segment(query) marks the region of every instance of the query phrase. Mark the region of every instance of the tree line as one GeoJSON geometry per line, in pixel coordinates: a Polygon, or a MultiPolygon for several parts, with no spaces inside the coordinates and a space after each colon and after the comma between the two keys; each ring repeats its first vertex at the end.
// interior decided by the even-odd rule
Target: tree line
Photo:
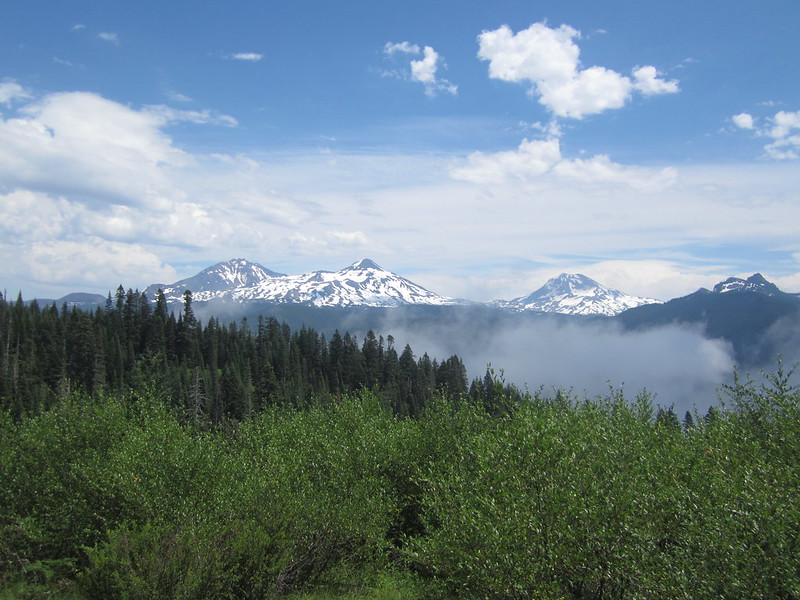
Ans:
{"type": "MultiPolygon", "coordinates": [[[[0,399],[15,416],[49,407],[60,397],[76,390],[93,396],[152,386],[192,418],[216,424],[228,419],[241,419],[272,405],[297,405],[328,400],[364,388],[377,392],[397,415],[418,415],[433,395],[446,391],[456,396],[468,392],[467,373],[462,361],[455,355],[439,362],[426,353],[417,358],[409,344],[398,351],[390,334],[385,338],[369,331],[361,342],[352,334],[335,332],[330,339],[308,327],[295,331],[272,317],[260,316],[253,327],[246,321],[225,324],[213,317],[203,324],[193,314],[191,292],[186,291],[182,310],[176,317],[160,290],[153,303],[143,292],[119,287],[114,297],[109,293],[105,306],[92,312],[52,304],[41,308],[35,300],[26,304],[20,295],[14,303],[0,296],[0,399]]],[[[485,394],[480,378],[471,384],[474,394],[485,394]]]]}

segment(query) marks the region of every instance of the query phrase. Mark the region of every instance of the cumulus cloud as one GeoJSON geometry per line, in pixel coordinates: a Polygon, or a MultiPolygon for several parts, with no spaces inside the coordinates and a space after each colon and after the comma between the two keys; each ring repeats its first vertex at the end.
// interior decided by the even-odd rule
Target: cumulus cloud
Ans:
{"type": "Polygon", "coordinates": [[[71,224],[76,218],[80,212],[80,208],[72,204],[63,198],[53,198],[45,194],[37,193],[27,190],[16,190],[10,193],[0,196],[0,229],[3,239],[12,240],[17,244],[49,240],[59,237],[71,230],[71,224]]]}
{"type": "Polygon", "coordinates": [[[672,184],[678,174],[673,168],[655,169],[621,165],[613,162],[605,155],[598,155],[588,159],[566,159],[562,156],[558,139],[552,138],[545,140],[523,140],[517,150],[486,154],[481,152],[476,152],[468,156],[464,164],[451,170],[451,176],[457,179],[484,184],[498,183],[511,179],[532,179],[550,173],[559,178],[569,179],[588,184],[606,183],[624,185],[643,191],[658,191],[672,184]]]}
{"type": "Polygon", "coordinates": [[[517,150],[497,152],[488,154],[478,151],[473,153],[468,156],[464,165],[451,170],[451,174],[454,178],[477,183],[494,183],[504,181],[509,178],[516,178],[523,179],[540,176],[549,171],[562,160],[559,141],[555,139],[543,140],[532,140],[524,139],[520,144],[517,150]]]}
{"type": "Polygon", "coordinates": [[[515,34],[507,25],[479,35],[479,58],[489,62],[489,77],[505,81],[531,84],[533,93],[539,97],[539,102],[557,116],[580,119],[585,116],[624,106],[634,91],[649,95],[678,92],[678,82],[660,79],[655,67],[647,65],[633,70],[634,80],[601,66],[581,68],[579,46],[574,42],[581,37],[578,31],[566,25],[553,29],[542,23],[537,23],[515,34]]]}
{"type": "MultiPolygon", "coordinates": [[[[0,178],[8,186],[22,186],[32,190],[63,195],[76,195],[86,201],[147,203],[156,198],[165,196],[180,200],[181,192],[174,187],[168,170],[183,168],[192,162],[192,157],[176,147],[162,129],[167,125],[178,122],[222,125],[232,127],[238,125],[234,118],[207,110],[197,111],[178,110],[165,106],[152,106],[136,110],[88,92],[55,93],[21,107],[13,118],[0,118],[0,178]]],[[[17,98],[24,97],[18,89],[12,88],[10,92],[17,98]]]]}
{"type": "Polygon", "coordinates": [[[14,101],[27,99],[31,98],[31,94],[28,91],[15,81],[10,79],[7,79],[0,82],[0,104],[4,104],[10,106],[14,101]]]}
{"type": "Polygon", "coordinates": [[[677,80],[665,80],[658,77],[659,74],[654,66],[644,66],[633,70],[634,82],[634,87],[644,95],[652,95],[672,93],[677,93],[679,89],[677,80]]]}
{"type": "Polygon", "coordinates": [[[764,146],[765,156],[778,160],[791,160],[800,158],[800,111],[793,112],[789,111],[779,111],[772,118],[767,118],[765,124],[758,126],[754,117],[747,113],[741,113],[733,116],[732,121],[738,128],[752,131],[759,137],[771,138],[771,142],[764,146]]]}
{"type": "Polygon", "coordinates": [[[736,126],[742,129],[748,129],[750,130],[754,128],[754,120],[752,115],[743,112],[732,117],[732,120],[736,126]]]}
{"type": "Polygon", "coordinates": [[[95,198],[123,197],[140,201],[158,190],[167,191],[170,186],[163,169],[185,165],[188,159],[186,154],[173,146],[171,141],[160,129],[164,122],[163,117],[144,111],[137,111],[86,91],[53,94],[20,109],[16,118],[0,119],[0,175],[7,185],[28,187],[35,190],[48,192],[57,188],[64,192],[76,193],[95,198]]]}
{"type": "Polygon", "coordinates": [[[383,51],[388,60],[399,54],[406,55],[405,60],[410,56],[416,56],[422,53],[422,58],[411,60],[400,69],[382,71],[383,75],[405,79],[423,84],[426,96],[433,97],[441,92],[453,95],[457,95],[458,87],[445,79],[437,76],[437,72],[440,66],[444,64],[440,55],[430,46],[425,46],[421,51],[418,45],[405,41],[399,43],[387,42],[383,51]]]}

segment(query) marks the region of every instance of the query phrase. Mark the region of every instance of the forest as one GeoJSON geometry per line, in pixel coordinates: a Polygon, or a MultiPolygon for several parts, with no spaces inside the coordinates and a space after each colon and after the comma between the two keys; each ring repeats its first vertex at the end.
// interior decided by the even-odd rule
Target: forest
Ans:
{"type": "Polygon", "coordinates": [[[643,394],[630,398],[611,388],[606,396],[586,398],[565,391],[522,393],[491,371],[470,383],[457,356],[440,362],[406,348],[398,355],[391,340],[370,335],[360,344],[347,334],[326,339],[310,330],[295,331],[267,317],[253,326],[196,322],[189,295],[178,317],[133,291],[120,291],[95,313],[17,302],[0,302],[0,407],[0,598],[133,599],[479,599],[800,598],[800,392],[781,363],[761,382],[737,376],[710,411],[678,418],[643,394]]]}
{"type": "MultiPolygon", "coordinates": [[[[109,294],[105,307],[92,312],[52,304],[41,308],[36,301],[26,304],[20,296],[14,303],[0,298],[0,390],[3,406],[17,416],[49,406],[56,398],[74,389],[94,397],[107,393],[126,392],[146,381],[155,385],[168,402],[211,424],[240,419],[271,405],[302,405],[362,389],[378,390],[398,414],[418,414],[433,395],[445,391],[458,396],[468,391],[467,372],[457,355],[440,362],[424,354],[417,359],[408,344],[399,353],[390,334],[386,340],[370,331],[361,343],[351,334],[335,332],[329,340],[309,327],[292,332],[288,326],[271,317],[259,317],[252,330],[246,319],[225,325],[212,317],[204,325],[194,315],[190,291],[184,295],[183,309],[176,317],[160,293],[153,304],[144,293],[119,287],[114,298],[109,294]]],[[[484,395],[482,378],[471,384],[473,394],[484,395]]]]}

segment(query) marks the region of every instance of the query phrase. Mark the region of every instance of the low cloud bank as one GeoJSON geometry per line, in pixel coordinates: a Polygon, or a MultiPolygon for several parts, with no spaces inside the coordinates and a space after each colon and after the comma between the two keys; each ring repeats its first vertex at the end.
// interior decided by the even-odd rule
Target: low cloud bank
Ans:
{"type": "Polygon", "coordinates": [[[547,394],[556,389],[572,390],[577,396],[607,395],[610,386],[624,389],[626,397],[632,399],[639,391],[646,390],[660,406],[673,406],[678,415],[695,408],[703,412],[717,400],[718,387],[729,380],[734,370],[733,350],[726,341],[707,339],[699,328],[674,325],[641,331],[625,331],[617,323],[602,321],[579,322],[545,319],[476,329],[475,323],[443,323],[430,327],[406,327],[401,324],[387,323],[386,331],[392,331],[397,343],[409,343],[416,353],[426,352],[433,357],[442,358],[455,354],[462,358],[471,378],[483,375],[489,363],[498,372],[503,371],[506,382],[535,391],[542,387],[547,394]]]}

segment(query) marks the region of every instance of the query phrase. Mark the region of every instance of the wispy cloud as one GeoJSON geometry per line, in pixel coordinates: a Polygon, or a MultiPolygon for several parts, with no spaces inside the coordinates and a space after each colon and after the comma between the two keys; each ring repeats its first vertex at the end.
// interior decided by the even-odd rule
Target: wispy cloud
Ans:
{"type": "Polygon", "coordinates": [[[249,52],[244,52],[240,53],[235,53],[230,56],[231,59],[250,62],[257,62],[263,59],[263,54],[259,53],[249,52]]]}
{"type": "Polygon", "coordinates": [[[175,102],[180,102],[185,103],[192,102],[192,98],[186,95],[181,93],[174,90],[168,90],[165,95],[171,100],[175,102]]]}
{"type": "Polygon", "coordinates": [[[72,68],[78,67],[80,66],[72,62],[65,59],[63,59],[57,56],[53,56],[53,61],[57,64],[67,67],[72,68]]]}
{"type": "Polygon", "coordinates": [[[420,47],[407,41],[397,43],[387,42],[384,47],[384,53],[390,56],[398,52],[406,54],[411,54],[416,55],[420,53],[420,47]]]}
{"type": "Polygon", "coordinates": [[[236,127],[239,123],[234,117],[227,115],[221,115],[209,110],[195,111],[177,109],[163,105],[152,105],[144,108],[144,112],[155,115],[165,123],[184,122],[188,122],[198,124],[208,124],[221,125],[229,127],[236,127]]]}
{"type": "Polygon", "coordinates": [[[647,65],[633,69],[634,80],[601,66],[594,66],[583,69],[580,63],[580,50],[574,40],[580,39],[580,32],[566,25],[551,29],[544,23],[535,23],[526,29],[515,33],[507,26],[484,32],[479,36],[479,58],[489,62],[489,77],[505,81],[530,84],[540,103],[558,117],[581,119],[585,116],[623,107],[635,90],[647,96],[678,92],[678,82],[661,79],[655,67],[647,65]]]}
{"type": "Polygon", "coordinates": [[[118,46],[120,42],[118,34],[113,32],[101,32],[96,36],[101,40],[112,43],[118,46]]]}
{"type": "Polygon", "coordinates": [[[0,104],[10,105],[15,101],[27,99],[31,98],[31,93],[13,79],[6,79],[0,82],[0,104]]]}

